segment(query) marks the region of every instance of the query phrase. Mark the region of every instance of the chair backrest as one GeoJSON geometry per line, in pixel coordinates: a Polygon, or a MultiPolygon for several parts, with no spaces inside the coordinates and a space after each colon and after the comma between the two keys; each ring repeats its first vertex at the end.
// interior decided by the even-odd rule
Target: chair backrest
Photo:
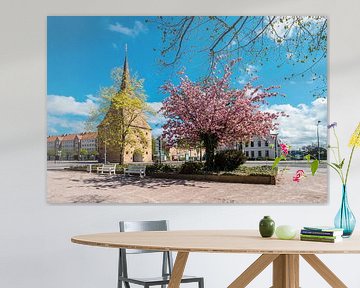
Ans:
{"type": "MultiPolygon", "coordinates": [[[[120,249],[119,258],[119,275],[124,275],[122,276],[128,277],[127,270],[127,259],[126,255],[129,254],[152,253],[159,253],[159,252],[163,253],[162,274],[163,276],[169,273],[171,274],[173,265],[173,261],[171,253],[169,251],[165,252],[157,251],[144,250],[128,249],[120,249]]],[[[158,220],[156,221],[120,221],[119,224],[120,228],[120,232],[129,232],[152,231],[166,231],[169,229],[168,220],[158,220]]]]}
{"type": "MultiPolygon", "coordinates": [[[[158,220],[154,221],[121,221],[119,222],[120,228],[120,232],[130,232],[151,231],[167,231],[169,226],[167,220],[158,220]]],[[[142,250],[130,249],[126,249],[126,254],[134,254],[147,253],[151,253],[160,252],[158,251],[142,250]]]]}

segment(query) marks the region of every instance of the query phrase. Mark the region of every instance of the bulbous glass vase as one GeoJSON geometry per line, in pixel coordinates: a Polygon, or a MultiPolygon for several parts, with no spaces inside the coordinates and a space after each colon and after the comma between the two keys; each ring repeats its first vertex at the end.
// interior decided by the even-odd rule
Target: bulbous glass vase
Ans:
{"type": "Polygon", "coordinates": [[[341,206],[335,218],[334,223],[335,227],[337,228],[341,228],[344,230],[343,233],[343,238],[347,238],[351,236],[354,230],[356,224],[356,220],[354,215],[351,210],[348,203],[347,190],[347,189],[346,185],[343,185],[342,190],[342,199],[341,206]]]}

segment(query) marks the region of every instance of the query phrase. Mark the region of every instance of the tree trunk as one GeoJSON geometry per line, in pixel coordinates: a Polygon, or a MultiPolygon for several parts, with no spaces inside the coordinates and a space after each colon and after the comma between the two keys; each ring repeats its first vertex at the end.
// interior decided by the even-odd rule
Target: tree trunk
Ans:
{"type": "Polygon", "coordinates": [[[214,164],[215,156],[215,150],[217,147],[218,143],[218,139],[216,135],[214,134],[209,133],[205,133],[201,135],[201,140],[203,141],[205,148],[205,169],[209,171],[213,171],[216,170],[215,163],[214,164]]]}
{"type": "Polygon", "coordinates": [[[124,159],[125,147],[122,145],[120,145],[120,150],[119,148],[120,155],[119,164],[122,165],[124,164],[124,159]]]}

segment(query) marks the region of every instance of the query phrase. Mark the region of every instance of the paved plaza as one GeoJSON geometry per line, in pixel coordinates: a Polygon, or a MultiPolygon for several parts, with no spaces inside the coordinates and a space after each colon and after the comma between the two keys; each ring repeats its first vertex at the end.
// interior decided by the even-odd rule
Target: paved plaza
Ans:
{"type": "Polygon", "coordinates": [[[291,167],[286,171],[278,175],[276,185],[245,184],[233,183],[224,183],[152,178],[150,177],[140,178],[136,176],[128,177],[121,175],[98,175],[94,173],[79,172],[60,170],[47,170],[48,188],[47,197],[48,203],[149,203],[191,203],[224,204],[228,203],[239,204],[311,204],[326,203],[328,198],[327,179],[327,168],[320,168],[314,178],[308,168],[304,169],[307,175],[299,184],[291,180],[298,167],[291,167]]]}

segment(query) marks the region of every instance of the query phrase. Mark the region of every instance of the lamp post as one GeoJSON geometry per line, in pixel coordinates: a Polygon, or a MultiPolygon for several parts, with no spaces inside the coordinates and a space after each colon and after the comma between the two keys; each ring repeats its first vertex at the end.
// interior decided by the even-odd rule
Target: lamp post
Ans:
{"type": "Polygon", "coordinates": [[[278,137],[278,133],[275,133],[275,141],[274,145],[275,151],[274,150],[275,154],[275,158],[278,157],[278,154],[277,151],[278,153],[277,148],[278,150],[277,145],[278,137]]]}
{"type": "Polygon", "coordinates": [[[322,121],[318,120],[317,125],[317,148],[318,156],[318,160],[320,160],[320,151],[319,136],[319,125],[321,122],[322,121]]]}
{"type": "Polygon", "coordinates": [[[107,151],[106,140],[104,143],[105,147],[104,145],[104,164],[108,163],[107,162],[107,151]]]}
{"type": "Polygon", "coordinates": [[[161,137],[160,135],[158,139],[158,143],[159,151],[158,149],[159,153],[159,161],[160,165],[162,162],[162,158],[161,160],[162,156],[162,142],[161,137]]]}
{"type": "Polygon", "coordinates": [[[61,157],[62,151],[60,150],[57,151],[58,159],[60,161],[61,161],[61,157]]]}
{"type": "Polygon", "coordinates": [[[108,132],[108,128],[107,123],[104,128],[105,132],[104,148],[104,164],[108,163],[107,162],[107,144],[108,132]]]}

